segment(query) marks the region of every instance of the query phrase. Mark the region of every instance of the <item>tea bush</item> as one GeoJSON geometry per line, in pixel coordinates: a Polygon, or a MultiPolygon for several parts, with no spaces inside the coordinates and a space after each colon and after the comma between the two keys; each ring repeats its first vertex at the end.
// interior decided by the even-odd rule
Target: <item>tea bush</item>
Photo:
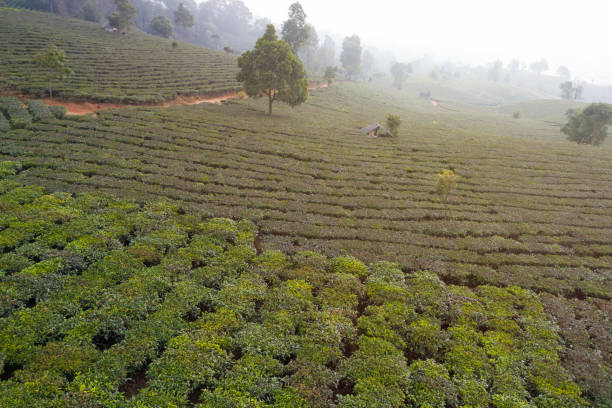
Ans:
{"type": "Polygon", "coordinates": [[[0,405],[16,407],[61,406],[104,406],[127,407],[151,406],[262,407],[433,407],[464,406],[587,407],[581,391],[561,365],[562,342],[553,323],[547,320],[543,305],[533,292],[516,287],[479,286],[472,288],[447,285],[430,272],[403,273],[396,264],[384,261],[367,265],[349,255],[330,259],[310,251],[290,256],[274,250],[258,253],[253,249],[256,229],[253,223],[222,218],[205,219],[168,202],[150,202],[143,205],[105,195],[51,193],[13,181],[21,164],[1,162],[0,189],[0,242],[4,243],[0,264],[0,405]]]}

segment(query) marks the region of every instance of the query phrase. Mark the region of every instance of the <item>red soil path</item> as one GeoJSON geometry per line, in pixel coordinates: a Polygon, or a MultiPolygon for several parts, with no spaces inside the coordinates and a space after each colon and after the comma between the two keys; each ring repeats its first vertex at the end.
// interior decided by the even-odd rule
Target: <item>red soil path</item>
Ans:
{"type": "MultiPolygon", "coordinates": [[[[51,106],[57,105],[66,107],[68,115],[84,115],[93,113],[97,111],[115,108],[123,108],[136,106],[153,107],[163,107],[189,105],[193,105],[205,103],[220,104],[225,100],[234,99],[240,99],[238,92],[232,91],[224,93],[212,95],[192,96],[187,97],[179,96],[173,100],[158,104],[126,104],[106,103],[86,102],[65,100],[54,98],[44,98],[43,101],[46,105],[51,106]]],[[[307,90],[311,90],[328,87],[328,83],[315,84],[317,83],[310,83],[307,90]]],[[[28,97],[19,95],[20,100],[28,97]]]]}

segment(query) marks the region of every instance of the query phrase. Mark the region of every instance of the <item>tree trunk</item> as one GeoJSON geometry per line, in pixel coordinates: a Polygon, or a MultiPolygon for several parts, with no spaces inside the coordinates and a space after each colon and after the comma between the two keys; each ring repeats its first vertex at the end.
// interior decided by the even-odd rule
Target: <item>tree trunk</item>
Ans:
{"type": "Polygon", "coordinates": [[[270,116],[272,115],[272,111],[273,97],[271,89],[269,92],[268,90],[269,104],[269,114],[270,116]]]}
{"type": "Polygon", "coordinates": [[[49,97],[52,98],[52,92],[51,81],[49,81],[49,97]]]}

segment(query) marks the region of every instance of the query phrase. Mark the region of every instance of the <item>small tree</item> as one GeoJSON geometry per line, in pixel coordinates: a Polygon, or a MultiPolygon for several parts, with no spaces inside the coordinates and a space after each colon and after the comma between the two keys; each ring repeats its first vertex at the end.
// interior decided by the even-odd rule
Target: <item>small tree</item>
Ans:
{"type": "Polygon", "coordinates": [[[400,63],[395,63],[391,66],[390,71],[394,79],[393,84],[396,88],[401,90],[406,79],[411,72],[412,74],[412,67],[410,64],[400,63]]]}
{"type": "Polygon", "coordinates": [[[452,190],[456,187],[459,177],[453,170],[447,169],[437,175],[436,192],[445,203],[448,197],[452,190]]]}
{"type": "Polygon", "coordinates": [[[168,38],[172,37],[173,31],[173,27],[171,22],[169,18],[165,16],[157,16],[152,19],[151,24],[151,28],[154,33],[163,37],[168,38]]]}
{"type": "Polygon", "coordinates": [[[135,18],[137,12],[135,7],[126,0],[114,0],[117,10],[109,15],[107,18],[111,26],[118,29],[120,31],[128,31],[133,24],[134,16],[135,18]]]}
{"type": "Polygon", "coordinates": [[[386,120],[386,125],[389,131],[393,137],[397,137],[398,135],[399,129],[402,122],[401,118],[397,115],[392,114],[388,114],[386,120]]]}
{"type": "Polygon", "coordinates": [[[223,49],[224,53],[225,51],[226,53],[231,55],[235,53],[235,50],[229,46],[225,46],[223,49]]]}
{"type": "Polygon", "coordinates": [[[612,105],[603,103],[594,103],[581,110],[574,110],[570,109],[567,113],[568,123],[560,130],[568,136],[568,140],[576,142],[579,144],[587,144],[598,145],[602,143],[607,136],[608,130],[607,126],[612,123],[612,105]]]}
{"type": "Polygon", "coordinates": [[[65,65],[65,52],[54,45],[49,45],[45,51],[35,56],[34,60],[37,66],[46,71],[45,77],[48,82],[49,97],[52,97],[52,82],[55,80],[61,80],[73,73],[72,69],[71,69],[65,65]]]}
{"type": "Polygon", "coordinates": [[[296,2],[289,7],[289,14],[288,12],[289,19],[283,23],[281,31],[282,37],[290,46],[293,53],[297,55],[301,47],[308,41],[311,29],[306,23],[305,20],[307,16],[304,11],[300,3],[296,2]]]}
{"type": "Polygon", "coordinates": [[[292,53],[288,43],[283,40],[278,40],[274,26],[269,24],[264,35],[258,39],[253,50],[244,52],[238,59],[238,65],[240,69],[237,79],[244,84],[245,91],[250,97],[268,96],[269,106],[269,114],[272,115],[272,105],[274,101],[279,100],[293,107],[306,101],[308,94],[308,82],[301,61],[292,53]]]}
{"type": "Polygon", "coordinates": [[[561,97],[565,99],[572,100],[576,100],[582,98],[583,87],[583,83],[576,83],[572,81],[567,81],[560,84],[561,93],[561,97]]]}
{"type": "Polygon", "coordinates": [[[177,9],[174,13],[175,24],[185,29],[193,27],[194,23],[194,18],[190,11],[185,7],[183,3],[179,3],[177,9]]]}
{"type": "Polygon", "coordinates": [[[335,78],[338,70],[338,66],[329,66],[325,68],[324,78],[327,82],[328,86],[330,86],[332,82],[335,78]]]}
{"type": "Polygon", "coordinates": [[[98,8],[97,4],[96,4],[89,0],[90,1],[87,1],[83,7],[83,17],[86,21],[95,22],[99,22],[101,19],[101,14],[98,8]]]}

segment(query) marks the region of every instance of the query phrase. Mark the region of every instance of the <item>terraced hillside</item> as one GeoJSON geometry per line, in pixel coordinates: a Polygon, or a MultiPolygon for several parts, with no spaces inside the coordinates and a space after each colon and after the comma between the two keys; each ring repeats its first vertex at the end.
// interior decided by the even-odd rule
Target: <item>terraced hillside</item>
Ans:
{"type": "Polygon", "coordinates": [[[328,258],[312,252],[302,252],[290,257],[278,251],[255,252],[255,225],[246,220],[208,219],[163,201],[143,205],[98,194],[49,194],[43,188],[18,184],[9,177],[23,169],[19,162],[0,162],[0,406],[19,408],[42,407],[247,407],[251,408],[366,407],[376,408],[431,407],[587,407],[579,388],[559,363],[560,339],[535,294],[524,289],[483,286],[473,289],[443,284],[431,271],[405,275],[395,263],[381,262],[367,266],[353,257],[328,258]]]}
{"type": "Polygon", "coordinates": [[[265,117],[260,101],[233,102],[223,106],[201,106],[166,108],[134,108],[103,112],[99,116],[35,122],[32,130],[13,130],[0,136],[0,160],[20,160],[26,168],[17,175],[19,180],[63,191],[105,191],[138,199],[170,198],[185,208],[212,216],[245,217],[257,223],[259,246],[290,252],[316,250],[332,256],[351,253],[367,262],[386,260],[399,262],[405,272],[432,270],[448,284],[509,286],[516,285],[537,291],[552,319],[561,327],[566,347],[561,358],[593,399],[610,398],[609,388],[612,342],[609,329],[612,288],[612,164],[609,144],[596,148],[565,142],[557,126],[531,119],[518,120],[490,110],[456,112],[444,110],[400,92],[350,84],[339,84],[329,89],[315,91],[306,104],[293,110],[281,106],[272,118],[265,117]],[[357,128],[384,119],[387,112],[399,113],[404,121],[399,139],[370,139],[361,134],[357,128]],[[461,178],[457,189],[444,204],[433,191],[437,172],[452,167],[461,178]]]}
{"type": "Polygon", "coordinates": [[[135,32],[125,35],[107,32],[98,24],[37,12],[5,8],[0,9],[0,89],[10,86],[22,92],[41,96],[47,93],[48,86],[43,77],[43,72],[33,63],[33,57],[51,43],[66,51],[67,63],[75,73],[62,83],[54,84],[55,94],[64,98],[90,100],[101,102],[152,103],[173,99],[177,95],[193,95],[220,92],[240,88],[235,79],[236,67],[235,58],[206,48],[183,43],[173,48],[172,41],[153,36],[135,32]]]}

